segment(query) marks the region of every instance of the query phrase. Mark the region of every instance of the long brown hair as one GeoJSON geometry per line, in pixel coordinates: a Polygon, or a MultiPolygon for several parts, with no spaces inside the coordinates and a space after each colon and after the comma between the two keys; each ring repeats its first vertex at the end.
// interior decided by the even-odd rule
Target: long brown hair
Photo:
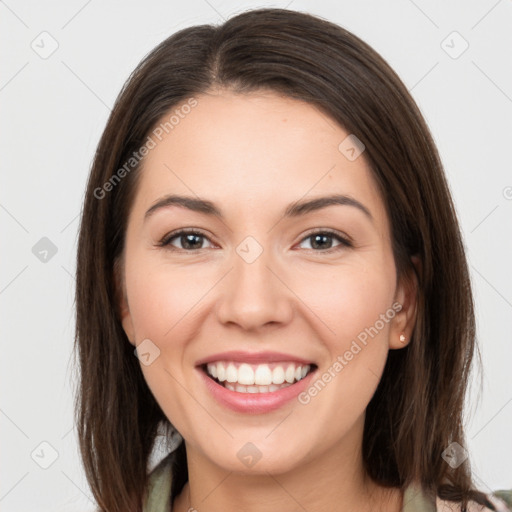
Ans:
{"type": "MultiPolygon", "coordinates": [[[[270,90],[311,103],[366,145],[365,156],[378,183],[391,223],[392,244],[398,276],[414,270],[419,281],[417,319],[411,342],[404,349],[391,351],[378,388],[367,408],[363,444],[364,465],[370,477],[382,485],[404,488],[416,480],[429,495],[465,502],[471,498],[484,503],[486,496],[474,490],[468,460],[454,469],[441,457],[452,441],[464,446],[462,415],[469,370],[475,348],[475,323],[469,275],[457,219],[437,149],[419,109],[394,71],[372,48],[342,27],[311,15],[283,9],[258,9],[239,14],[219,26],[204,25],[183,29],[162,42],[138,65],[119,95],[97,149],[87,187],[78,241],[76,293],[76,350],[81,375],[76,400],[76,416],[81,453],[88,482],[102,511],[139,511],[147,485],[147,466],[159,422],[169,423],[150,391],[119,320],[114,270],[123,252],[126,224],[143,160],[134,157],[161,118],[186,101],[218,86],[239,93],[270,90]],[[421,272],[411,267],[412,255],[421,259],[421,272]]],[[[187,477],[184,447],[176,452],[174,492],[179,492],[187,477]]]]}

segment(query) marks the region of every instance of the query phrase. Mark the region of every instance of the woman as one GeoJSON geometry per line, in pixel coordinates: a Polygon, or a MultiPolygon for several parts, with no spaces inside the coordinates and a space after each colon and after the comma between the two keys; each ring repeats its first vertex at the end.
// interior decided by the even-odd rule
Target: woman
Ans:
{"type": "Polygon", "coordinates": [[[474,312],[467,266],[454,209],[437,151],[419,110],[398,77],[374,50],[344,29],[313,16],[281,9],[260,9],[237,15],[218,27],[200,26],[179,31],[154,49],[135,70],[119,96],[97,150],[84,203],[77,258],[77,343],[81,374],[77,413],[81,451],[89,484],[102,511],[259,510],[433,510],[482,506],[497,510],[503,503],[474,489],[461,425],[463,401],[475,344],[474,312]],[[160,429],[177,432],[183,441],[148,475],[150,458],[160,429]]]}

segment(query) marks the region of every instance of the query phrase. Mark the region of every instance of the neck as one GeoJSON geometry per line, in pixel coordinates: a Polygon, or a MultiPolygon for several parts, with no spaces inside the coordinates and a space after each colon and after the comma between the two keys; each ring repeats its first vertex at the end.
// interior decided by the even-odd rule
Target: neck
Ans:
{"type": "Polygon", "coordinates": [[[189,511],[228,512],[243,510],[247,512],[273,512],[277,509],[281,512],[295,512],[299,510],[345,510],[399,512],[402,506],[402,494],[399,489],[382,487],[369,479],[364,471],[361,451],[362,439],[355,443],[353,439],[341,446],[336,447],[284,473],[273,474],[267,471],[256,474],[245,474],[220,468],[187,444],[187,461],[189,473],[189,479],[179,496],[175,499],[172,510],[176,512],[185,512],[189,511]],[[346,446],[359,447],[347,450],[346,446]]]}

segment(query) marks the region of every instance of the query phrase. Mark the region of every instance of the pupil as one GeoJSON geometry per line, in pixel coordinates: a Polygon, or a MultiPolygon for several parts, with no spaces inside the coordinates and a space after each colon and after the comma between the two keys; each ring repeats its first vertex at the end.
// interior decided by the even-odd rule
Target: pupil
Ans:
{"type": "MultiPolygon", "coordinates": [[[[330,235],[324,235],[318,234],[313,236],[313,240],[312,247],[314,248],[326,248],[327,247],[325,245],[321,245],[321,243],[319,247],[318,246],[317,242],[320,240],[325,242],[325,240],[330,238],[330,235]]],[[[329,245],[327,248],[330,248],[330,245],[333,245],[331,244],[327,244],[329,245]]]]}
{"type": "Polygon", "coordinates": [[[198,245],[200,249],[201,246],[201,236],[193,234],[182,235],[182,243],[183,247],[187,249],[192,248],[197,248],[197,244],[198,245]],[[195,246],[194,244],[194,238],[196,242],[195,246]],[[199,244],[196,243],[199,239],[199,244]],[[185,243],[183,244],[184,239],[185,243]]]}

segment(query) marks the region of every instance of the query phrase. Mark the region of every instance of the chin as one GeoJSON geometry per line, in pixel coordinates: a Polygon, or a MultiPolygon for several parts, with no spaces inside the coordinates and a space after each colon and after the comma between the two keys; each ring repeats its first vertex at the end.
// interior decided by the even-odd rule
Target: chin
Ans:
{"type": "Polygon", "coordinates": [[[204,447],[203,454],[215,464],[226,471],[247,475],[274,475],[287,473],[301,467],[310,452],[302,443],[284,445],[280,438],[273,442],[268,439],[259,441],[250,441],[246,436],[244,440],[236,441],[230,440],[225,444],[212,442],[208,447],[204,447]]]}

